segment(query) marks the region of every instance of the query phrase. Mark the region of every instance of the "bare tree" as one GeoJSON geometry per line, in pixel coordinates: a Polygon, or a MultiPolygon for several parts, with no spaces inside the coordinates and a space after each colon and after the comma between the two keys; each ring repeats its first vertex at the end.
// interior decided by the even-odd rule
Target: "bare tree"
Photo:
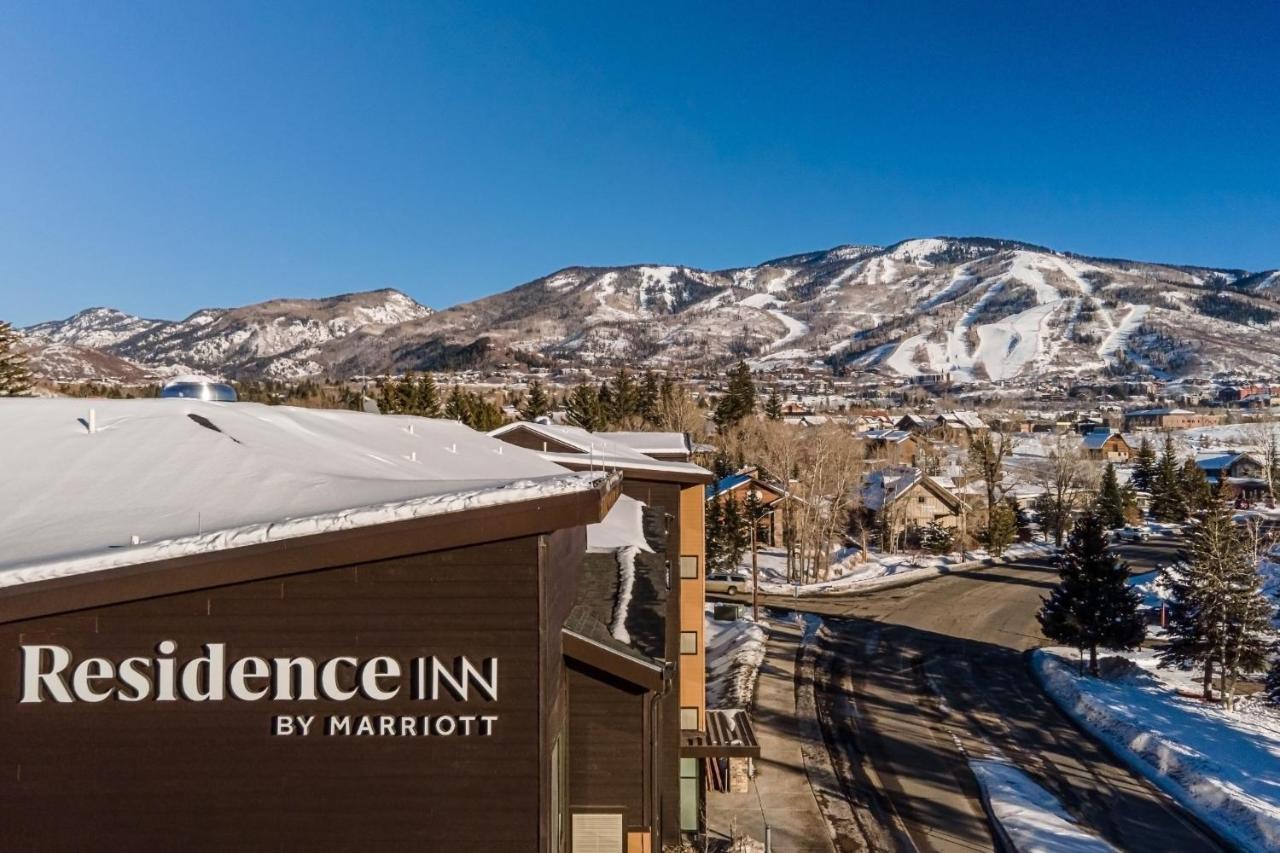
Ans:
{"type": "Polygon", "coordinates": [[[1033,470],[1039,485],[1044,487],[1049,507],[1053,510],[1050,515],[1055,544],[1061,548],[1072,515],[1081,503],[1081,496],[1093,487],[1096,477],[1095,466],[1090,463],[1077,436],[1070,434],[1063,434],[1055,437],[1047,456],[1035,465],[1033,470]]]}

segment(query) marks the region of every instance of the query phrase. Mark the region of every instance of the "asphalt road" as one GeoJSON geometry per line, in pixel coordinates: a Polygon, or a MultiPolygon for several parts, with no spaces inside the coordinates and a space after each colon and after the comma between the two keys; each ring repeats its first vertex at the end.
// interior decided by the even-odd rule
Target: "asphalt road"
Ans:
{"type": "MultiPolygon", "coordinates": [[[[1033,616],[1057,575],[1047,562],[1028,562],[956,573],[908,587],[825,599],[765,599],[766,603],[823,614],[826,630],[820,632],[815,681],[819,714],[832,758],[850,801],[876,822],[889,826],[891,838],[839,838],[841,850],[985,851],[997,849],[965,757],[999,754],[1012,760],[1058,798],[1075,817],[1124,851],[1193,851],[1226,849],[1167,797],[1127,769],[1056,709],[1031,676],[1023,652],[1046,643],[1033,616]]],[[[1120,548],[1136,574],[1170,561],[1176,549],[1172,542],[1120,548]]]]}

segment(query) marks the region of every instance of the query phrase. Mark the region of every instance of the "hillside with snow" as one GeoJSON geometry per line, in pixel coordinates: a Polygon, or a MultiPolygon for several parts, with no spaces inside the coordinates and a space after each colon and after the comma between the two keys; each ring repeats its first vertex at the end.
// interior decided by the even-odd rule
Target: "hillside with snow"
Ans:
{"type": "Polygon", "coordinates": [[[458,369],[497,361],[670,368],[715,367],[742,358],[761,371],[823,362],[841,374],[879,376],[892,380],[1022,385],[1048,377],[1152,376],[1158,378],[1206,377],[1223,370],[1280,373],[1280,273],[1201,268],[1078,256],[1020,242],[982,238],[911,239],[888,247],[850,245],[771,260],[755,266],[711,271],[676,265],[569,267],[504,292],[433,313],[395,290],[356,294],[325,300],[279,300],[239,309],[201,311],[180,322],[147,320],[102,308],[23,330],[36,345],[87,348],[152,371],[207,370],[232,375],[290,379],[319,375],[346,376],[412,369],[458,369]]]}

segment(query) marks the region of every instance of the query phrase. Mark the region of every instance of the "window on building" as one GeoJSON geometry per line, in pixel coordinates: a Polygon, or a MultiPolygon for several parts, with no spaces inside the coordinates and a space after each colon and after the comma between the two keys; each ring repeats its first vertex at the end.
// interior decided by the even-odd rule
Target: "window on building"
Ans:
{"type": "Polygon", "coordinates": [[[699,709],[696,707],[681,707],[680,712],[680,725],[682,730],[697,730],[699,727],[699,709]]]}
{"type": "Polygon", "coordinates": [[[690,655],[697,654],[698,650],[698,633],[695,631],[682,631],[680,634],[680,654],[685,655],[690,655]]]}
{"type": "Polygon", "coordinates": [[[680,820],[681,830],[687,832],[697,832],[699,828],[699,821],[701,790],[699,775],[699,760],[695,758],[680,758],[680,820]]]}
{"type": "Polygon", "coordinates": [[[623,853],[623,825],[621,813],[575,813],[572,817],[572,850],[576,853],[623,853]]]}
{"type": "Polygon", "coordinates": [[[680,558],[680,577],[683,579],[695,579],[699,577],[699,558],[695,555],[682,555],[680,558]]]}

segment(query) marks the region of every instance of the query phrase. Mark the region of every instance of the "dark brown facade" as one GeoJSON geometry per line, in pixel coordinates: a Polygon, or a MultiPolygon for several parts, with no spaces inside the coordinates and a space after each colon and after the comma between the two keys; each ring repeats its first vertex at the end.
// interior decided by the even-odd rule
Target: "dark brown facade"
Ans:
{"type": "MultiPolygon", "coordinates": [[[[565,812],[570,682],[561,640],[585,546],[584,524],[598,519],[617,493],[613,483],[602,491],[454,518],[448,534],[438,518],[393,524],[182,560],[0,590],[0,800],[4,805],[5,850],[380,850],[555,851],[568,848],[565,812]],[[305,697],[305,678],[289,679],[288,698],[218,699],[162,698],[162,660],[171,657],[178,672],[208,644],[224,644],[227,667],[244,658],[334,661],[332,691],[351,698],[305,697]],[[427,691],[413,684],[413,661],[437,660],[457,677],[462,656],[478,666],[496,659],[496,696],[480,689],[427,691]],[[147,658],[148,697],[136,702],[125,685],[90,666],[78,683],[81,662],[100,657],[122,671],[128,658],[147,658]],[[392,699],[366,695],[358,672],[373,657],[404,662],[404,677],[372,681],[392,699]],[[52,652],[31,647],[63,648],[72,662],[31,691],[31,671],[52,672],[52,652]],[[108,694],[102,701],[57,701],[57,678],[92,697],[108,694]],[[457,540],[487,535],[506,538],[469,545],[457,540]],[[292,718],[290,733],[283,732],[279,718],[292,718]],[[362,733],[359,720],[371,718],[372,729],[362,733]]],[[[209,691],[212,678],[193,680],[197,694],[209,691]]],[[[265,689],[278,683],[261,677],[252,684],[265,689]]]]}

